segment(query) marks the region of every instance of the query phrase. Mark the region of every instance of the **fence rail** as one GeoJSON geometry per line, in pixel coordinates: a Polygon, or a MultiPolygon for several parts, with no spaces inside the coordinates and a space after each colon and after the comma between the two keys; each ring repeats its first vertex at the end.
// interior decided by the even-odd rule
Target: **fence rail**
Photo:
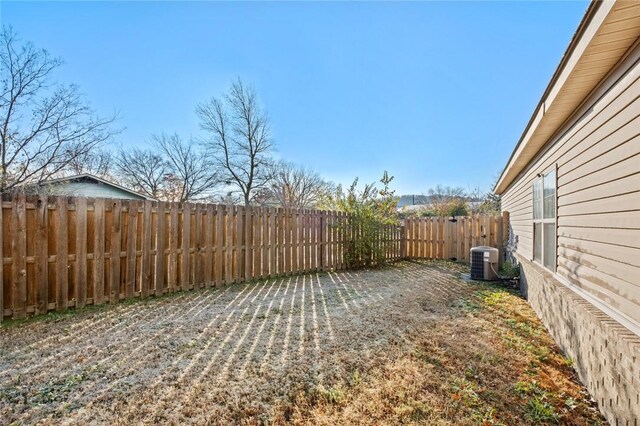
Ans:
{"type": "MultiPolygon", "coordinates": [[[[16,196],[2,200],[0,211],[0,319],[8,317],[19,319],[31,313],[38,314],[91,304],[114,303],[126,298],[156,295],[256,279],[317,271],[347,269],[345,252],[357,231],[348,226],[349,216],[341,212],[186,203],[175,203],[70,197],[16,196]]],[[[474,245],[490,245],[501,248],[504,219],[499,217],[458,218],[455,223],[443,218],[407,219],[403,226],[386,226],[374,243],[384,250],[387,261],[408,258],[454,258],[467,261],[469,248],[474,245]]]]}

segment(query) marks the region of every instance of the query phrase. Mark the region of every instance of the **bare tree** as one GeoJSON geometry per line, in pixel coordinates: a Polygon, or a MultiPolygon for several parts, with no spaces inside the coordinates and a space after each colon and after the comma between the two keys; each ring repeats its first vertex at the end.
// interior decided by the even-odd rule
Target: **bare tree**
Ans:
{"type": "Polygon", "coordinates": [[[30,43],[21,43],[12,29],[3,27],[0,37],[0,192],[10,190],[23,183],[41,181],[64,170],[73,160],[94,149],[112,136],[113,132],[110,127],[115,118],[98,118],[84,101],[76,86],[53,84],[51,80],[52,74],[61,64],[60,60],[52,57],[44,50],[37,49],[30,43]]]}
{"type": "Polygon", "coordinates": [[[245,85],[239,78],[231,87],[228,93],[221,98],[212,98],[208,101],[197,105],[196,112],[201,121],[201,127],[208,132],[210,137],[205,140],[205,145],[212,154],[216,167],[221,173],[221,180],[241,194],[245,205],[249,205],[256,193],[267,185],[269,178],[268,172],[269,154],[272,148],[268,118],[259,106],[254,89],[245,85]]]}
{"type": "Polygon", "coordinates": [[[276,204],[282,207],[289,208],[293,207],[298,208],[315,208],[320,201],[332,195],[335,190],[335,186],[331,183],[326,181],[317,173],[287,161],[281,161],[273,163],[270,167],[270,179],[268,183],[260,193],[262,204],[276,204]]]}
{"type": "Polygon", "coordinates": [[[114,161],[117,172],[122,180],[124,185],[155,199],[162,199],[165,191],[167,175],[170,169],[169,165],[162,155],[151,150],[133,149],[127,151],[121,149],[115,157],[114,161]]]}
{"type": "Polygon", "coordinates": [[[171,135],[162,134],[153,136],[153,141],[159,152],[165,159],[169,166],[168,182],[172,200],[181,202],[190,201],[206,195],[210,195],[215,189],[219,181],[219,176],[208,155],[200,150],[198,145],[192,142],[187,144],[176,134],[171,135]]]}
{"type": "Polygon", "coordinates": [[[70,159],[69,163],[65,170],[66,174],[78,175],[83,174],[89,174],[104,178],[110,178],[113,157],[110,151],[103,149],[90,150],[70,159]]]}

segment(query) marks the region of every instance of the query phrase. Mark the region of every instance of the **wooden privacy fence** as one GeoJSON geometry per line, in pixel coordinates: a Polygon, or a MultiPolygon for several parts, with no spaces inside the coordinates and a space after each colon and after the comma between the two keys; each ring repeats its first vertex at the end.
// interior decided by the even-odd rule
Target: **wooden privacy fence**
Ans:
{"type": "MultiPolygon", "coordinates": [[[[346,268],[344,252],[350,238],[344,225],[349,217],[339,212],[291,209],[261,208],[222,205],[63,197],[33,197],[16,196],[2,201],[0,212],[0,321],[5,317],[22,318],[28,313],[42,313],[90,304],[115,303],[124,298],[148,296],[262,278],[315,271],[346,268]]],[[[386,258],[392,260],[403,258],[405,247],[402,227],[389,225],[376,242],[384,247],[386,258]]]]}
{"type": "Polygon", "coordinates": [[[486,215],[465,217],[431,217],[406,219],[404,223],[406,239],[406,254],[407,258],[424,259],[446,259],[469,262],[470,248],[477,246],[490,246],[500,249],[499,259],[501,264],[504,257],[505,240],[508,236],[508,213],[505,212],[502,216],[490,216],[486,215]]]}

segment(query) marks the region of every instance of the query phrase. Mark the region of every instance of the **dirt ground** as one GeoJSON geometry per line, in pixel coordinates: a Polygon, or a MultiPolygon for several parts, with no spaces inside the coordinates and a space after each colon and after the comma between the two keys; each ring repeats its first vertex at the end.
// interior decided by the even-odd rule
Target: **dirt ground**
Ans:
{"type": "Polygon", "coordinates": [[[0,328],[0,424],[268,424],[273,423],[340,424],[596,424],[604,422],[582,387],[578,384],[569,359],[563,357],[524,300],[501,287],[460,280],[464,266],[445,262],[403,262],[380,270],[314,274],[177,294],[159,298],[42,317],[21,323],[9,323],[0,328]]]}

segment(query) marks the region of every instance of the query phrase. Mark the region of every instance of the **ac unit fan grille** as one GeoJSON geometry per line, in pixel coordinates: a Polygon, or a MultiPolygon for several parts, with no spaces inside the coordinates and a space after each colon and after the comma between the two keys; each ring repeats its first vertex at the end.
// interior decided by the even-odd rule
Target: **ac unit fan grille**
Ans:
{"type": "Polygon", "coordinates": [[[480,251],[472,251],[471,268],[471,278],[480,280],[484,279],[484,253],[480,251]]]}

